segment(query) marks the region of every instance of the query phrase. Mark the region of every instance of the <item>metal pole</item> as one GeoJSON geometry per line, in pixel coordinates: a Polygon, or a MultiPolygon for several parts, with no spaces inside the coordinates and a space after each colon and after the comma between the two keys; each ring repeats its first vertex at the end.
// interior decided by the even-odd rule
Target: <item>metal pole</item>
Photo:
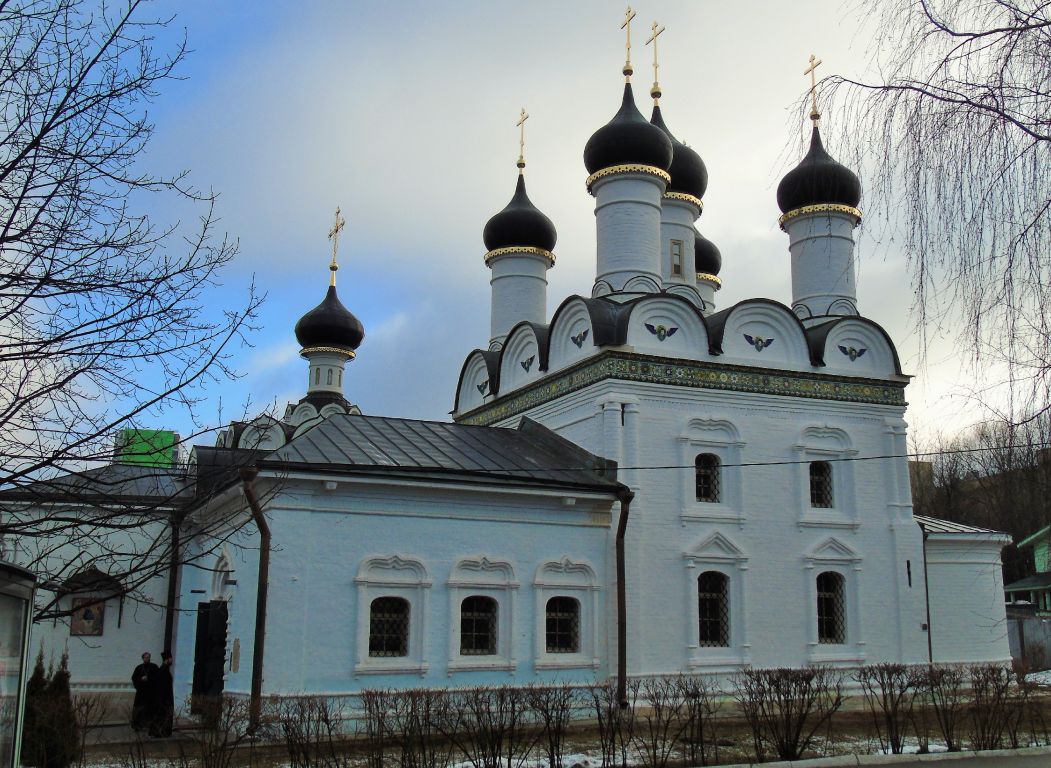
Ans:
{"type": "Polygon", "coordinates": [[[266,619],[269,561],[270,557],[271,533],[252,483],[258,473],[258,469],[251,467],[240,469],[245,496],[260,534],[260,549],[257,582],[257,593],[249,722],[248,733],[254,733],[258,728],[260,723],[266,619]]]}
{"type": "Polygon", "coordinates": [[[624,709],[628,707],[626,692],[626,621],[626,596],[625,537],[630,507],[635,494],[625,487],[618,495],[621,505],[620,516],[616,538],[617,598],[617,639],[618,643],[617,654],[617,696],[620,707],[624,709]]]}

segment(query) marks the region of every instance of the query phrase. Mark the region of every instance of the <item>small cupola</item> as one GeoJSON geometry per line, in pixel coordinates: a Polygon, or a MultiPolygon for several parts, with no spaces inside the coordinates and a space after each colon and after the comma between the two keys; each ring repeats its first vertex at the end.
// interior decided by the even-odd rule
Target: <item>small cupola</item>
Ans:
{"type": "Polygon", "coordinates": [[[359,319],[343,305],[338,296],[336,286],[338,236],[346,223],[337,207],[334,226],[328,234],[332,244],[332,259],[330,265],[330,284],[323,301],[300,318],[295,327],[295,335],[301,347],[300,355],[308,361],[308,383],[306,396],[286,414],[286,420],[298,429],[305,429],[319,417],[323,418],[334,413],[361,412],[345,398],[343,376],[346,363],[355,358],[357,349],[364,339],[364,328],[359,319]]]}
{"type": "Polygon", "coordinates": [[[621,107],[612,120],[593,134],[587,142],[584,152],[584,163],[590,174],[612,167],[626,165],[638,165],[652,167],[667,172],[672,165],[673,149],[671,141],[665,132],[645,119],[636,107],[630,81],[624,85],[624,93],[621,107]]]}
{"type": "Polygon", "coordinates": [[[673,150],[672,162],[669,169],[671,180],[667,188],[667,192],[686,194],[701,200],[708,186],[708,174],[705,164],[698,153],[675,138],[668,128],[664,121],[659,104],[654,104],[650,123],[661,130],[670,140],[673,150]]]}
{"type": "Polygon", "coordinates": [[[558,236],[551,220],[533,205],[527,194],[524,176],[525,163],[525,123],[529,116],[523,106],[517,125],[519,132],[518,178],[514,195],[508,205],[489,219],[483,230],[483,240],[487,249],[484,259],[490,269],[491,301],[490,350],[500,349],[512,327],[522,321],[543,324],[546,315],[547,281],[546,272],[554,265],[555,257],[552,252],[558,236]]]}
{"type": "Polygon", "coordinates": [[[527,195],[524,174],[520,173],[513,197],[506,207],[489,219],[483,230],[483,240],[486,247],[490,252],[505,248],[534,248],[549,252],[553,251],[557,237],[556,229],[551,220],[534,206],[527,195]]]}
{"type": "Polygon", "coordinates": [[[831,157],[823,145],[817,124],[813,127],[810,148],[807,154],[797,166],[783,177],[777,188],[777,200],[780,210],[785,214],[798,209],[815,205],[838,205],[856,209],[861,197],[861,186],[859,178],[854,172],[831,157]]]}

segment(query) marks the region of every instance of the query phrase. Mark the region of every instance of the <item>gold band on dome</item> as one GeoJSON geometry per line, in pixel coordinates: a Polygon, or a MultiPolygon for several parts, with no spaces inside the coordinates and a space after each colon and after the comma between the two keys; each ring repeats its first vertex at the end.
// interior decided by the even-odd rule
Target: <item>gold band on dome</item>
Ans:
{"type": "Polygon", "coordinates": [[[302,348],[299,355],[304,356],[310,353],[336,353],[344,355],[353,360],[356,356],[355,352],[346,348],[327,346],[313,346],[302,348]]]}
{"type": "Polygon", "coordinates": [[[667,192],[662,195],[662,199],[684,202],[692,205],[703,211],[703,203],[701,199],[686,193],[676,192],[667,192]]]}
{"type": "Polygon", "coordinates": [[[699,281],[703,281],[712,283],[718,287],[721,287],[721,279],[717,276],[709,273],[697,272],[695,277],[699,281]]]}
{"type": "Polygon", "coordinates": [[[839,204],[819,204],[805,206],[789,211],[781,216],[778,221],[782,230],[784,230],[784,225],[789,221],[800,216],[819,213],[839,213],[853,216],[859,221],[855,223],[855,227],[862,217],[862,212],[858,209],[850,206],[839,204]]]}
{"type": "Polygon", "coordinates": [[[486,253],[484,257],[485,264],[489,266],[492,259],[504,255],[513,253],[538,255],[548,259],[553,266],[555,259],[555,255],[551,252],[547,250],[534,247],[524,247],[512,246],[492,250],[486,253]]]}
{"type": "Polygon", "coordinates": [[[586,181],[586,186],[590,194],[593,183],[605,177],[625,173],[640,173],[654,176],[664,180],[666,184],[670,183],[671,179],[670,175],[662,169],[652,166],[639,164],[627,164],[623,165],[617,165],[602,169],[589,176],[586,181]]]}

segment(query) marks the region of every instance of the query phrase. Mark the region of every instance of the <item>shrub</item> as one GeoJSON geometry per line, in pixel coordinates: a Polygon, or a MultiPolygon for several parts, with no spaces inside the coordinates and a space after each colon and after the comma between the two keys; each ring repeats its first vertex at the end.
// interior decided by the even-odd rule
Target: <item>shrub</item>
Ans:
{"type": "Polygon", "coordinates": [[[42,650],[37,657],[33,672],[27,685],[22,747],[22,762],[37,768],[67,768],[77,760],[80,753],[80,741],[70,688],[70,674],[68,668],[68,655],[63,653],[57,671],[52,665],[45,671],[42,650]]]}
{"type": "Polygon", "coordinates": [[[913,701],[912,690],[916,681],[915,675],[903,664],[882,663],[860,667],[854,675],[854,680],[861,685],[866,707],[869,711],[883,752],[889,748],[892,754],[901,754],[905,736],[905,728],[911,716],[913,701]]]}
{"type": "Polygon", "coordinates": [[[757,759],[763,760],[767,746],[771,746],[782,760],[798,760],[809,749],[819,728],[830,723],[832,716],[843,705],[842,678],[838,673],[821,667],[798,669],[785,668],[746,670],[734,679],[734,693],[752,733],[757,759]]]}

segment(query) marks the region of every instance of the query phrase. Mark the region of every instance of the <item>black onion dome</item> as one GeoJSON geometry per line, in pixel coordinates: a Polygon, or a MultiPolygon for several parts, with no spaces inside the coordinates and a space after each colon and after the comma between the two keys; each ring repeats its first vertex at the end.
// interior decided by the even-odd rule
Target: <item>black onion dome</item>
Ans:
{"type": "Polygon", "coordinates": [[[701,235],[695,228],[695,268],[697,272],[717,276],[721,269],[722,260],[721,253],[715,244],[701,235]]]}
{"type": "Polygon", "coordinates": [[[780,181],[777,191],[777,200],[780,210],[784,213],[806,206],[821,204],[837,204],[856,208],[861,198],[861,184],[855,173],[832,158],[823,147],[818,128],[813,128],[810,150],[800,163],[780,181]]]}
{"type": "Polygon", "coordinates": [[[701,199],[706,191],[708,181],[708,173],[705,165],[698,153],[675,138],[664,122],[659,105],[655,105],[650,122],[662,130],[672,143],[673,151],[673,158],[669,171],[671,178],[667,191],[685,193],[701,199]]]}
{"type": "Polygon", "coordinates": [[[552,221],[532,204],[526,193],[524,177],[520,173],[514,195],[506,207],[489,219],[483,231],[483,240],[488,251],[509,247],[531,247],[549,251],[553,251],[557,237],[556,231],[552,221]]]}
{"type": "Polygon", "coordinates": [[[666,172],[671,166],[673,157],[672,143],[664,131],[648,122],[635,105],[630,83],[626,83],[621,108],[610,122],[595,132],[587,142],[584,152],[584,163],[589,173],[594,173],[605,168],[628,164],[638,164],[656,167],[666,172]]]}
{"type": "Polygon", "coordinates": [[[316,307],[305,314],[295,325],[295,334],[301,346],[305,348],[322,346],[327,347],[335,347],[354,350],[360,345],[364,337],[364,330],[361,323],[340,301],[337,295],[335,286],[330,286],[324,300],[316,307]]]}

